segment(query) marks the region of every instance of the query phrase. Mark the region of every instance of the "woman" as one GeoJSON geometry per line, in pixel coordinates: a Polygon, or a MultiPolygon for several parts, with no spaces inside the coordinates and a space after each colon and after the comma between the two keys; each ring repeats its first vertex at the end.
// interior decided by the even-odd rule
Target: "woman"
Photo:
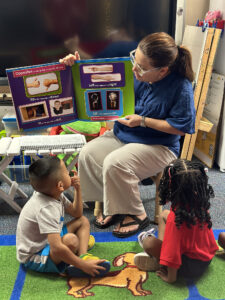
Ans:
{"type": "MultiPolygon", "coordinates": [[[[79,156],[79,173],[81,184],[83,201],[104,201],[104,216],[97,217],[95,224],[100,228],[105,228],[114,223],[116,215],[125,215],[119,225],[114,229],[113,234],[118,237],[125,237],[135,234],[150,224],[142,202],[140,196],[138,183],[148,177],[155,175],[179,155],[180,137],[186,133],[194,134],[195,116],[192,83],[194,77],[190,53],[187,49],[177,46],[173,38],[164,32],[147,35],[139,44],[138,48],[130,53],[134,73],[135,105],[135,114],[126,116],[125,120],[116,121],[113,130],[85,145],[79,156]]],[[[76,51],[74,55],[69,55],[60,61],[70,65],[80,56],[76,51]]]]}

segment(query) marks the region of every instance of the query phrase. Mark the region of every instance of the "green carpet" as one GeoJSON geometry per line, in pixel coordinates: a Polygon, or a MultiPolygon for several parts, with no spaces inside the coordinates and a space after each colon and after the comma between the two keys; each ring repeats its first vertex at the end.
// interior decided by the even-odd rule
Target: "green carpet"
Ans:
{"type": "MultiPolygon", "coordinates": [[[[138,297],[147,296],[147,299],[158,300],[170,300],[183,299],[190,300],[225,299],[225,293],[224,277],[225,273],[225,256],[221,255],[214,258],[206,274],[196,283],[188,283],[184,281],[179,281],[173,285],[165,283],[152,272],[140,272],[131,262],[129,266],[129,260],[132,255],[141,251],[139,244],[135,241],[117,241],[117,239],[108,242],[102,241],[99,234],[96,238],[97,242],[94,247],[90,252],[102,258],[108,259],[112,265],[110,272],[105,278],[93,279],[69,279],[50,274],[41,274],[30,271],[26,272],[20,266],[16,259],[16,250],[14,242],[9,243],[0,241],[0,256],[1,265],[0,272],[0,299],[3,300],[32,300],[58,300],[79,298],[100,299],[133,299],[138,297]],[[87,292],[84,287],[88,287],[87,292]]],[[[110,233],[104,235],[110,235],[110,233]]]]}

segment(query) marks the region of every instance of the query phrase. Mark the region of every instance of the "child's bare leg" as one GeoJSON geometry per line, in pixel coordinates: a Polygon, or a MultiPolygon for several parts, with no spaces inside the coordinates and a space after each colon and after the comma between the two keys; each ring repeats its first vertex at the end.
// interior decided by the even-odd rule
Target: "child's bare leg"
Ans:
{"type": "Polygon", "coordinates": [[[218,243],[224,250],[225,248],[225,232],[221,232],[219,235],[218,239],[218,243]]]}
{"type": "Polygon", "coordinates": [[[143,247],[145,252],[151,256],[153,256],[157,258],[159,261],[161,249],[162,243],[162,241],[157,238],[153,236],[149,236],[144,240],[143,241],[143,247]]]}
{"type": "MultiPolygon", "coordinates": [[[[79,250],[79,240],[77,236],[75,234],[71,233],[66,233],[61,239],[63,244],[65,245],[76,255],[79,250]]],[[[56,265],[63,261],[62,260],[62,259],[58,257],[58,256],[54,254],[52,250],[50,248],[50,256],[52,260],[56,265]]]]}
{"type": "Polygon", "coordinates": [[[157,258],[159,261],[161,249],[164,236],[165,229],[166,223],[167,218],[170,211],[169,210],[165,210],[160,214],[159,218],[158,233],[158,238],[151,236],[146,237],[143,241],[143,247],[146,253],[157,258]]]}
{"type": "Polygon", "coordinates": [[[140,270],[149,271],[155,271],[159,269],[159,261],[162,243],[162,241],[155,237],[151,235],[146,237],[142,240],[142,244],[145,251],[137,254],[134,257],[134,263],[140,270]]]}
{"type": "Polygon", "coordinates": [[[78,238],[79,242],[79,248],[77,252],[77,255],[81,255],[87,253],[88,248],[88,244],[90,235],[90,225],[88,220],[86,217],[82,216],[81,218],[74,220],[73,220],[66,224],[68,232],[75,233],[78,238]]]}
{"type": "Polygon", "coordinates": [[[164,236],[166,222],[169,212],[169,210],[165,210],[160,214],[159,219],[159,227],[158,238],[157,238],[153,235],[151,235],[151,232],[143,232],[143,235],[140,234],[139,239],[139,243],[142,244],[145,251],[135,255],[134,258],[134,262],[137,267],[141,270],[150,271],[155,271],[159,269],[159,262],[161,250],[162,245],[164,236]]]}
{"type": "Polygon", "coordinates": [[[159,238],[162,242],[163,240],[165,231],[166,221],[168,216],[170,212],[169,210],[165,210],[160,214],[159,218],[158,229],[158,240],[159,238]]]}

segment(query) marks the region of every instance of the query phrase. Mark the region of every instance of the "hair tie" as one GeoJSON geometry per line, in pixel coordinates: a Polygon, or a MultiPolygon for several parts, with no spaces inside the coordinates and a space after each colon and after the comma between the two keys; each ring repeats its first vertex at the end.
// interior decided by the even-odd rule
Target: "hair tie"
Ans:
{"type": "Polygon", "coordinates": [[[208,171],[208,168],[206,166],[204,169],[205,173],[209,172],[208,171]]]}
{"type": "Polygon", "coordinates": [[[178,49],[177,58],[181,53],[182,49],[178,44],[177,47],[177,51],[178,49]]]}

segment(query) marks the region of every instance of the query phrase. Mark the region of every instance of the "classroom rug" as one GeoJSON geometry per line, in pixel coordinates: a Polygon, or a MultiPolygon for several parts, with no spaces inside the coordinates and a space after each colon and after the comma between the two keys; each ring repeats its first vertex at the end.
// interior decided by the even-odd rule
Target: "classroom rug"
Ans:
{"type": "MultiPolygon", "coordinates": [[[[0,300],[41,300],[45,299],[50,300],[67,300],[81,298],[97,300],[108,299],[112,300],[117,299],[123,300],[136,298],[141,299],[160,300],[225,300],[225,286],[224,282],[225,268],[225,254],[217,255],[213,260],[209,268],[202,278],[196,282],[190,281],[180,280],[174,284],[168,284],[164,282],[153,272],[148,272],[140,271],[133,265],[133,256],[142,250],[137,241],[137,235],[126,239],[119,239],[115,237],[110,232],[102,233],[93,233],[96,240],[96,244],[90,252],[102,258],[108,259],[111,263],[111,269],[107,276],[100,278],[73,278],[69,279],[52,274],[41,274],[30,271],[25,271],[17,261],[16,258],[15,235],[0,236],[0,300]]],[[[220,230],[214,230],[216,240],[220,230]]]]}

